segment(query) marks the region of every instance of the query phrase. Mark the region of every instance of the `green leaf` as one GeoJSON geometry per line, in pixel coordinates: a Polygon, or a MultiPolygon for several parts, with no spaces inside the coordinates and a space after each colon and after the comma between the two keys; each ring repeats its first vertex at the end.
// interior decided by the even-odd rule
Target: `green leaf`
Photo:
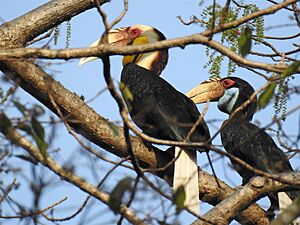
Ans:
{"type": "Polygon", "coordinates": [[[17,101],[13,101],[13,103],[18,110],[24,115],[25,115],[25,113],[27,110],[25,106],[19,102],[17,101]]]}
{"type": "Polygon", "coordinates": [[[32,134],[32,136],[38,147],[40,151],[44,158],[45,160],[47,157],[47,151],[46,151],[49,145],[48,144],[44,139],[45,137],[45,132],[43,127],[37,119],[33,116],[31,118],[32,134]]]}
{"type": "Polygon", "coordinates": [[[17,122],[19,123],[14,127],[17,128],[26,132],[26,133],[31,135],[32,133],[32,129],[29,125],[24,122],[26,121],[19,121],[21,122],[17,122]]]}
{"type": "Polygon", "coordinates": [[[300,194],[298,194],[296,200],[297,205],[300,206],[300,194]]]}
{"type": "Polygon", "coordinates": [[[173,194],[173,200],[176,205],[176,210],[177,214],[184,208],[184,204],[186,196],[185,189],[183,185],[179,186],[173,194]]]}
{"type": "Polygon", "coordinates": [[[48,154],[47,153],[48,143],[43,139],[36,134],[34,134],[36,133],[32,134],[32,136],[38,147],[44,159],[47,159],[48,154]]]}
{"type": "Polygon", "coordinates": [[[245,57],[250,52],[252,43],[252,39],[251,38],[252,34],[252,30],[248,27],[246,27],[244,31],[241,34],[238,40],[239,50],[242,57],[245,57]]]}
{"type": "Polygon", "coordinates": [[[124,83],[120,82],[119,87],[121,91],[124,98],[130,101],[133,101],[133,96],[130,90],[124,83]]]}
{"type": "Polygon", "coordinates": [[[114,214],[118,214],[120,210],[122,202],[122,198],[123,198],[125,192],[130,189],[131,185],[131,178],[129,177],[125,177],[117,183],[117,184],[112,191],[110,195],[108,204],[111,209],[116,213],[114,214]]]}
{"type": "Polygon", "coordinates": [[[276,86],[276,83],[270,83],[266,89],[262,92],[258,99],[258,106],[260,109],[266,107],[272,98],[273,97],[276,86]]]}
{"type": "Polygon", "coordinates": [[[7,134],[9,130],[10,127],[11,129],[12,125],[10,119],[2,112],[0,112],[0,132],[4,133],[2,134],[7,134]]]}
{"type": "Polygon", "coordinates": [[[39,136],[42,139],[46,138],[45,137],[45,132],[43,127],[37,119],[33,116],[32,115],[31,122],[32,128],[35,134],[39,136]]]}
{"type": "Polygon", "coordinates": [[[300,61],[295,61],[295,62],[291,64],[282,72],[280,76],[283,78],[293,75],[299,68],[300,66],[300,61]]]}
{"type": "Polygon", "coordinates": [[[128,87],[128,85],[127,87],[124,83],[120,82],[119,85],[120,90],[125,101],[129,111],[131,111],[132,108],[131,103],[132,102],[134,98],[133,95],[128,87]]]}
{"type": "Polygon", "coordinates": [[[35,104],[34,104],[32,108],[32,109],[34,116],[36,116],[37,117],[42,115],[45,114],[45,110],[41,105],[35,104]]]}

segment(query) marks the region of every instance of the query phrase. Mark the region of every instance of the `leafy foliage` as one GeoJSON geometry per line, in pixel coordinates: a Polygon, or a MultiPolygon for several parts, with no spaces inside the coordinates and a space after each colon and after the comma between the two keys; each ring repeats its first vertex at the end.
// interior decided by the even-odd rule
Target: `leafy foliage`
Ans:
{"type": "MultiPolygon", "coordinates": [[[[255,34],[255,38],[252,37],[257,45],[261,40],[264,34],[264,22],[263,17],[258,17],[238,27],[231,29],[223,31],[220,38],[221,39],[221,43],[231,49],[233,52],[238,53],[239,45],[238,41],[240,34],[246,33],[248,34],[248,38],[246,38],[249,47],[249,32],[244,31],[251,30],[255,34]]],[[[213,26],[213,24],[221,24],[221,18],[223,13],[223,9],[221,5],[215,3],[215,10],[212,5],[205,8],[201,14],[201,18],[205,25],[206,29],[211,29],[213,26]]],[[[209,72],[212,77],[219,77],[221,72],[221,65],[224,60],[224,56],[219,53],[215,50],[208,47],[206,49],[206,54],[208,57],[208,62],[204,66],[204,68],[209,68],[209,72]]],[[[248,4],[246,5],[230,7],[223,21],[225,23],[231,22],[235,20],[239,17],[248,15],[259,10],[257,6],[253,4],[248,4]]],[[[227,72],[228,76],[233,74],[236,69],[236,63],[229,59],[228,64],[228,68],[227,72]]],[[[245,49],[247,53],[250,51],[250,48],[246,48],[245,49]]]]}
{"type": "Polygon", "coordinates": [[[299,69],[300,65],[300,61],[297,61],[289,65],[287,69],[279,76],[283,78],[284,78],[288,77],[292,75],[299,69]]]}
{"type": "Polygon", "coordinates": [[[32,116],[31,121],[32,132],[32,136],[38,147],[40,151],[44,158],[47,158],[47,153],[46,151],[48,147],[48,143],[45,140],[45,132],[43,127],[40,123],[36,118],[35,116],[32,116]]]}
{"type": "MultiPolygon", "coordinates": [[[[66,35],[65,44],[65,48],[69,48],[71,39],[71,23],[69,19],[66,23],[66,35]]],[[[59,38],[61,34],[61,30],[60,26],[62,25],[59,25],[54,28],[54,45],[57,45],[58,43],[59,38]]]]}
{"type": "Polygon", "coordinates": [[[60,35],[60,29],[59,25],[55,27],[54,30],[54,45],[57,45],[58,44],[58,40],[60,35]]]}
{"type": "Polygon", "coordinates": [[[276,85],[276,83],[270,83],[268,86],[259,97],[258,100],[258,106],[259,108],[263,108],[267,106],[267,105],[271,100],[275,91],[276,85]]]}
{"type": "MultiPolygon", "coordinates": [[[[33,140],[34,140],[38,147],[45,159],[47,157],[47,153],[46,151],[49,145],[45,138],[45,131],[43,126],[39,121],[38,117],[44,114],[45,112],[44,108],[39,105],[35,104],[32,105],[32,107],[28,108],[18,100],[13,100],[12,102],[16,110],[17,109],[22,115],[22,116],[14,120],[14,123],[10,122],[10,126],[12,126],[20,130],[24,131],[27,135],[31,136],[33,140]]],[[[7,122],[9,120],[8,117],[5,121],[7,122]]]]}
{"type": "Polygon", "coordinates": [[[243,58],[244,57],[249,54],[249,53],[251,49],[252,43],[252,38],[251,40],[252,34],[252,30],[248,27],[246,27],[244,31],[241,34],[238,40],[239,50],[239,51],[243,58]]]}
{"type": "Polygon", "coordinates": [[[108,204],[111,209],[117,214],[119,211],[121,207],[122,201],[122,199],[126,191],[130,190],[131,184],[131,178],[129,177],[125,177],[117,183],[117,184],[111,192],[109,199],[109,203],[108,204]]]}
{"type": "Polygon", "coordinates": [[[290,79],[293,79],[293,74],[299,69],[300,65],[300,61],[296,61],[291,64],[280,74],[276,74],[276,78],[277,77],[281,78],[278,83],[278,87],[277,92],[275,95],[274,107],[275,109],[275,118],[278,118],[278,115],[281,113],[280,119],[285,120],[286,116],[287,106],[287,102],[289,87],[289,83],[290,79]]]}
{"type": "Polygon", "coordinates": [[[275,110],[275,117],[276,119],[281,112],[281,116],[282,120],[285,120],[287,107],[287,103],[288,87],[288,83],[290,78],[289,77],[285,79],[281,79],[279,82],[277,92],[275,96],[274,106],[275,110]]]}
{"type": "Polygon", "coordinates": [[[134,97],[131,91],[130,90],[124,83],[120,82],[119,84],[119,88],[125,101],[129,111],[133,110],[132,109],[131,102],[132,102],[134,97]]]}
{"type": "Polygon", "coordinates": [[[10,127],[12,127],[12,124],[10,120],[4,113],[0,112],[0,131],[5,134],[8,133],[10,127]]]}
{"type": "Polygon", "coordinates": [[[70,44],[71,36],[71,23],[69,19],[67,22],[66,38],[66,48],[69,48],[70,44]]]}
{"type": "Polygon", "coordinates": [[[173,200],[176,206],[176,212],[179,213],[184,207],[184,203],[186,196],[185,190],[184,186],[180,185],[182,186],[179,186],[176,190],[173,195],[173,200]]]}

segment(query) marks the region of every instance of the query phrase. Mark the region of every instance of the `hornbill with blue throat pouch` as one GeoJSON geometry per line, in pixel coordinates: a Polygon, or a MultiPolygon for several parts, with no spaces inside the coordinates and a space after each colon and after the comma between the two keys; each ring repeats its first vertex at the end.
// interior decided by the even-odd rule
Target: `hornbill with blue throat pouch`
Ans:
{"type": "MultiPolygon", "coordinates": [[[[222,143],[226,151],[239,158],[253,167],[260,170],[271,174],[275,174],[294,171],[285,153],[279,149],[271,137],[262,129],[251,123],[252,118],[257,109],[256,96],[249,104],[245,104],[240,111],[236,109],[244,104],[252,96],[255,91],[251,85],[243,79],[236,77],[227,77],[222,79],[218,78],[208,79],[188,92],[187,94],[196,104],[208,101],[218,101],[218,109],[230,115],[229,119],[224,121],[220,129],[222,143]]],[[[256,174],[249,170],[242,165],[233,160],[231,160],[233,166],[243,179],[243,184],[247,183],[256,174]]],[[[278,198],[276,193],[269,193],[268,195],[271,202],[271,206],[269,211],[273,218],[273,209],[278,209],[278,198]]],[[[298,193],[297,191],[285,191],[290,199],[295,199],[298,193]]],[[[286,199],[284,193],[279,193],[279,204],[282,203],[281,197],[286,199]]]]}
{"type": "MultiPolygon", "coordinates": [[[[161,139],[179,141],[184,141],[188,135],[189,132],[200,116],[200,114],[195,104],[187,97],[178,91],[162,78],[159,77],[168,62],[168,49],[162,50],[123,56],[123,69],[121,75],[121,81],[129,90],[133,97],[132,99],[124,97],[132,119],[143,132],[150,136],[161,139]]],[[[193,148],[183,148],[175,147],[175,155],[180,154],[175,163],[174,169],[173,186],[174,192],[180,185],[184,186],[186,195],[185,204],[189,209],[197,213],[199,212],[199,191],[197,157],[197,149],[193,148]]],[[[144,25],[135,25],[135,26],[120,28],[109,31],[107,38],[109,44],[117,46],[136,45],[151,43],[167,39],[160,31],[152,27],[144,25]]],[[[211,138],[206,123],[202,120],[190,137],[188,142],[206,142],[211,138]]],[[[89,57],[81,59],[80,65],[94,59],[89,57]]],[[[98,45],[99,41],[96,41],[92,46],[98,45]]]]}

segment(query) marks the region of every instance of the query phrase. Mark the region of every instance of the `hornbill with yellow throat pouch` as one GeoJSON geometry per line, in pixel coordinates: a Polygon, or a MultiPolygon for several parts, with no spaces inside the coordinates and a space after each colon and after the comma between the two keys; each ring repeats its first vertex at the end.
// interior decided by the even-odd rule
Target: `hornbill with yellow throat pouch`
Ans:
{"type": "MultiPolygon", "coordinates": [[[[237,77],[227,77],[222,79],[218,78],[213,78],[205,81],[188,92],[187,94],[196,104],[206,102],[207,100],[214,101],[218,101],[218,108],[223,112],[229,114],[229,119],[224,121],[220,129],[222,143],[226,151],[239,158],[253,167],[260,170],[271,174],[275,174],[294,171],[285,153],[279,149],[271,137],[263,130],[251,123],[252,118],[257,108],[256,98],[247,105],[241,110],[233,114],[236,109],[249,99],[254,92],[253,88],[249,83],[242,79],[237,77]]],[[[279,201],[279,207],[296,198],[298,193],[297,191],[285,191],[286,195],[280,192],[277,197],[276,193],[270,193],[269,196],[271,202],[270,213],[274,208],[278,208],[278,199],[279,201]]],[[[235,161],[231,160],[233,166],[243,179],[243,184],[247,183],[256,173],[247,169],[243,166],[235,161]]]]}
{"type": "MultiPolygon", "coordinates": [[[[179,141],[184,141],[191,129],[199,118],[200,114],[195,104],[187,97],[178,91],[167,82],[159,76],[166,65],[168,60],[168,49],[162,50],[123,56],[123,69],[121,75],[121,81],[131,92],[133,98],[125,101],[128,107],[131,118],[143,132],[150,136],[161,139],[179,141]]],[[[193,148],[183,148],[175,147],[175,156],[181,153],[175,162],[174,170],[173,185],[174,192],[180,185],[184,186],[186,195],[185,206],[194,212],[199,213],[199,189],[197,159],[197,149],[193,148]]],[[[159,31],[152,27],[144,25],[135,25],[135,26],[120,28],[109,31],[107,38],[109,44],[118,46],[133,45],[152,43],[166,39],[164,35],[159,31]]],[[[211,138],[206,123],[202,120],[190,137],[188,142],[205,142],[211,138]]],[[[96,58],[84,58],[79,62],[82,64],[96,58]]],[[[93,46],[97,45],[100,41],[96,41],[93,46]]]]}

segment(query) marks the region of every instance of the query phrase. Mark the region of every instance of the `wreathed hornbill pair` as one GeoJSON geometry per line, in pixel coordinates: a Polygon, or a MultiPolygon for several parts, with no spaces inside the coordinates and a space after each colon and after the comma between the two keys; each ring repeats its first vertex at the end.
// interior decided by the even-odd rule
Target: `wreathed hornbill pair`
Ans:
{"type": "MultiPolygon", "coordinates": [[[[144,133],[156,138],[169,140],[184,141],[200,115],[195,103],[201,103],[210,100],[218,100],[218,106],[220,110],[230,115],[233,111],[250,98],[254,90],[247,82],[239,78],[231,77],[220,79],[212,79],[204,82],[199,86],[190,91],[187,96],[179,92],[159,76],[168,62],[168,49],[163,50],[124,56],[123,61],[123,69],[121,75],[121,81],[130,91],[133,97],[131,100],[127,100],[130,115],[132,119],[144,133]]],[[[250,122],[256,110],[256,101],[249,104],[232,118],[226,121],[221,128],[221,139],[226,150],[256,168],[272,174],[293,171],[287,157],[276,145],[269,135],[250,122]]],[[[198,173],[196,153],[197,149],[175,147],[175,155],[180,157],[175,161],[173,186],[175,190],[182,184],[185,188],[186,196],[185,205],[193,211],[198,213],[199,209],[198,173]]],[[[138,45],[165,40],[165,36],[155,28],[143,25],[137,25],[129,27],[115,29],[108,32],[108,43],[115,46],[138,45]]],[[[210,138],[209,130],[203,119],[187,141],[194,142],[207,142],[210,138]]],[[[248,182],[255,174],[233,161],[233,166],[243,178],[243,183],[248,182]]],[[[81,59],[80,64],[90,61],[90,58],[81,59]]],[[[293,192],[286,192],[292,198],[296,197],[293,192]]],[[[96,41],[93,45],[97,45],[100,41],[96,41]]]]}

